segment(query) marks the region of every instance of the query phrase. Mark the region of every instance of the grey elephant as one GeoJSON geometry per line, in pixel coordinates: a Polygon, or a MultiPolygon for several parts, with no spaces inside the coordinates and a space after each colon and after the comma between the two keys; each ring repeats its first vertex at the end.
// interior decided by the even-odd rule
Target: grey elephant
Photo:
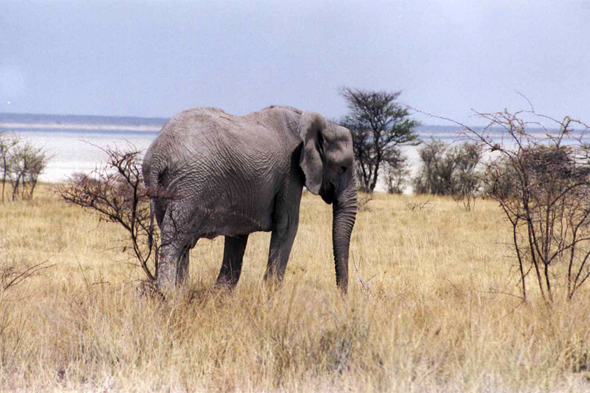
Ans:
{"type": "Polygon", "coordinates": [[[220,235],[225,236],[224,253],[217,284],[234,287],[239,280],[243,257],[249,234],[258,231],[272,231],[265,279],[273,278],[282,281],[298,227],[300,204],[303,186],[333,206],[333,246],[337,284],[343,292],[347,292],[349,245],[357,209],[357,191],[351,133],[348,129],[329,122],[316,112],[304,112],[287,106],[272,106],[244,116],[234,116],[215,108],[197,108],[184,111],[174,116],[163,128],[146,153],[142,169],[146,186],[152,193],[151,205],[152,225],[154,214],[161,231],[161,245],[156,277],[157,285],[162,289],[171,288],[180,283],[187,277],[190,250],[200,238],[213,238],[220,235]]]}

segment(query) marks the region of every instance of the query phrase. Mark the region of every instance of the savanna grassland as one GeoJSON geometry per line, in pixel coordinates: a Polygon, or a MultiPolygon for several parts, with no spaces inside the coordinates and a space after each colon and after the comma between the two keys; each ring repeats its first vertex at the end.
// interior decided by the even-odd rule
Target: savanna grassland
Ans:
{"type": "Polygon", "coordinates": [[[235,291],[214,290],[213,284],[221,264],[223,239],[201,240],[191,254],[190,281],[187,293],[165,302],[156,297],[141,295],[137,289],[143,273],[124,250],[126,234],[114,224],[100,222],[96,216],[64,202],[45,185],[32,201],[0,204],[0,265],[5,276],[45,261],[44,269],[0,293],[0,390],[33,391],[362,391],[445,392],[454,391],[523,392],[590,391],[590,292],[584,287],[570,303],[559,296],[551,306],[539,300],[531,281],[528,303],[521,302],[517,269],[510,245],[511,232],[495,202],[478,200],[473,212],[468,212],[451,199],[433,198],[423,207],[426,197],[377,195],[358,216],[352,240],[349,295],[343,298],[336,289],[331,244],[331,208],[310,194],[303,197],[300,227],[282,288],[266,288],[262,280],[267,258],[269,234],[251,234],[241,279],[235,291]]]}

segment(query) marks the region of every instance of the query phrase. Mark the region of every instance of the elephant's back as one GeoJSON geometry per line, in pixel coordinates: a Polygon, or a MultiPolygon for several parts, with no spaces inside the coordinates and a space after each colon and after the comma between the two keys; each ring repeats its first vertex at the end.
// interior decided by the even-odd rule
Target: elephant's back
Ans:
{"type": "Polygon", "coordinates": [[[196,140],[211,141],[211,138],[217,136],[223,127],[223,119],[228,119],[233,117],[222,110],[217,108],[192,108],[179,113],[172,117],[159,133],[157,140],[161,140],[165,144],[170,144],[179,143],[186,144],[190,139],[194,142],[196,140]]]}
{"type": "Polygon", "coordinates": [[[233,116],[217,108],[193,108],[175,115],[164,127],[148,151],[151,160],[160,163],[160,167],[165,168],[165,176],[161,176],[161,180],[167,188],[170,184],[179,190],[187,188],[194,190],[208,189],[206,194],[249,193],[256,194],[263,192],[271,193],[280,186],[281,178],[287,175],[290,165],[289,150],[294,149],[293,142],[284,140],[279,133],[250,118],[233,116]]]}
{"type": "Polygon", "coordinates": [[[179,113],[172,118],[163,128],[157,138],[163,142],[168,148],[176,146],[180,147],[199,147],[198,155],[210,150],[217,154],[222,153],[218,150],[227,147],[234,147],[241,150],[245,154],[257,155],[287,147],[284,140],[284,136],[273,127],[269,127],[262,122],[247,116],[233,116],[218,108],[192,108],[179,113]]]}

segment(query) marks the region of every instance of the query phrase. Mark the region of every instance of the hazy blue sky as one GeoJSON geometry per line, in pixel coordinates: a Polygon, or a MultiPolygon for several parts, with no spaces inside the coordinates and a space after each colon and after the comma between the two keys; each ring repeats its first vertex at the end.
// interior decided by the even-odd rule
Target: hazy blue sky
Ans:
{"type": "MultiPolygon", "coordinates": [[[[590,0],[399,1],[277,1],[144,1],[54,1],[0,0],[0,112],[168,117],[184,109],[196,106],[216,106],[234,114],[244,114],[272,104],[285,104],[316,111],[333,118],[342,116],[347,109],[336,88],[343,86],[394,91],[403,90],[401,102],[422,110],[477,125],[470,109],[487,111],[528,109],[528,104],[515,90],[529,97],[538,112],[557,117],[568,115],[590,121],[590,0]]],[[[426,124],[442,122],[416,114],[426,124]]]]}

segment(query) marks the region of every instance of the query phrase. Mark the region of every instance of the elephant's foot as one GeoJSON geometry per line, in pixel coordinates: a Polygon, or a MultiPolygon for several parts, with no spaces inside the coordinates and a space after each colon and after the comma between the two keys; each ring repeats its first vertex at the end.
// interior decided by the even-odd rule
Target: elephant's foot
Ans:
{"type": "Polygon", "coordinates": [[[158,288],[155,282],[145,280],[147,281],[141,281],[139,285],[135,289],[135,295],[139,298],[148,298],[153,299],[164,300],[164,297],[162,293],[158,288]]]}
{"type": "Polygon", "coordinates": [[[231,277],[227,277],[223,275],[220,275],[217,279],[215,285],[216,288],[233,290],[236,286],[238,282],[238,279],[231,277]]]}
{"type": "Polygon", "coordinates": [[[267,271],[264,276],[264,281],[265,287],[269,289],[271,292],[279,289],[282,287],[283,279],[283,275],[277,274],[276,273],[276,272],[271,271],[267,271]]]}
{"type": "Polygon", "coordinates": [[[231,290],[236,287],[240,277],[240,273],[241,273],[240,269],[234,270],[230,267],[224,264],[221,269],[215,284],[216,288],[226,288],[231,290]]]}
{"type": "Polygon", "coordinates": [[[177,292],[178,286],[178,279],[177,270],[175,264],[171,263],[167,263],[163,261],[160,261],[157,274],[156,281],[156,286],[159,291],[166,297],[171,294],[177,292]]]}

